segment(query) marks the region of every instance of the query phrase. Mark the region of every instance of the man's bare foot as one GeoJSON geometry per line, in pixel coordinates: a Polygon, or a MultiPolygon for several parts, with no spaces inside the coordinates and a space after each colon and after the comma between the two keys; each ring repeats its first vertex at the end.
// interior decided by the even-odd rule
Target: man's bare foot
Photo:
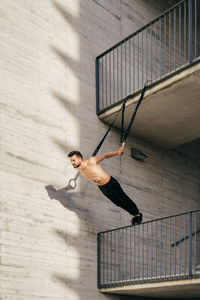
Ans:
{"type": "Polygon", "coordinates": [[[139,215],[140,217],[140,213],[136,215],[131,216],[134,218],[138,217],[139,215]]]}
{"type": "Polygon", "coordinates": [[[142,213],[140,213],[138,214],[133,216],[132,220],[131,221],[132,226],[133,225],[140,224],[142,221],[142,215],[143,217],[142,213]]]}

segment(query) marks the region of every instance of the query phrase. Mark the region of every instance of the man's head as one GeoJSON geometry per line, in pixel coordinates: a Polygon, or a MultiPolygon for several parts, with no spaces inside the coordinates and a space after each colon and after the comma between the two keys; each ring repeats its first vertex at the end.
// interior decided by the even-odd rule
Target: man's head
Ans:
{"type": "Polygon", "coordinates": [[[82,160],[83,162],[83,157],[81,153],[78,151],[71,151],[68,155],[68,157],[70,157],[71,162],[74,168],[78,168],[81,164],[82,160]]]}

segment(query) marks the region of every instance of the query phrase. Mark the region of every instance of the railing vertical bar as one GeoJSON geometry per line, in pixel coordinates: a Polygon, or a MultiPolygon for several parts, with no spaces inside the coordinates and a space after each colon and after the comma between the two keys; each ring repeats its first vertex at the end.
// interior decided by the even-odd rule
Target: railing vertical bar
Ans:
{"type": "Polygon", "coordinates": [[[165,258],[164,262],[165,266],[165,272],[164,273],[166,278],[166,264],[167,266],[166,262],[167,248],[167,227],[168,229],[167,222],[167,218],[165,221],[166,224],[165,225],[166,229],[165,230],[165,243],[164,241],[165,245],[165,258]]]}
{"type": "Polygon", "coordinates": [[[118,51],[119,53],[119,46],[117,49],[117,67],[116,65],[117,69],[117,100],[119,100],[119,70],[118,65],[119,55],[118,51]]]}
{"type": "Polygon", "coordinates": [[[157,78],[157,20],[155,23],[155,40],[156,44],[155,49],[155,81],[157,78]]]}
{"type": "Polygon", "coordinates": [[[123,56],[122,61],[122,97],[125,97],[126,93],[126,43],[124,43],[122,49],[123,52],[121,53],[123,53],[122,58],[123,56]]]}
{"type": "Polygon", "coordinates": [[[134,37],[132,38],[133,42],[133,91],[135,91],[135,85],[136,87],[135,78],[135,65],[136,67],[135,60],[135,46],[134,37]]]}
{"type": "Polygon", "coordinates": [[[146,29],[146,81],[148,81],[148,29],[146,29]]]}
{"type": "Polygon", "coordinates": [[[161,230],[160,237],[160,278],[162,275],[162,218],[161,220],[161,228],[160,232],[161,230]]]}
{"type": "Polygon", "coordinates": [[[111,238],[110,236],[111,241],[110,250],[110,281],[112,284],[112,278],[113,268],[113,264],[112,259],[113,261],[112,252],[112,246],[113,248],[112,241],[112,231],[110,232],[111,238]]]}
{"type": "Polygon", "coordinates": [[[138,40],[137,45],[138,43],[138,50],[137,48],[138,52],[138,78],[137,82],[138,80],[138,86],[137,84],[138,88],[139,91],[139,65],[140,67],[139,58],[139,53],[140,49],[139,42],[139,34],[136,36],[138,36],[138,40]]]}
{"type": "Polygon", "coordinates": [[[123,51],[122,44],[120,48],[121,48],[121,100],[123,97],[123,53],[122,49],[123,51]]]}
{"type": "Polygon", "coordinates": [[[195,0],[195,5],[194,3],[195,7],[194,9],[195,11],[195,15],[194,19],[195,17],[194,28],[194,37],[195,41],[194,46],[194,58],[198,57],[197,56],[197,0],[195,0]]]}
{"type": "Polygon", "coordinates": [[[179,68],[181,64],[181,3],[179,6],[179,68]]]}
{"type": "Polygon", "coordinates": [[[101,278],[101,269],[100,271],[101,265],[101,255],[100,248],[101,244],[100,239],[100,233],[98,233],[97,236],[97,286],[100,290],[101,278]]]}
{"type": "Polygon", "coordinates": [[[150,62],[151,76],[151,83],[152,81],[152,26],[154,25],[151,25],[150,28],[150,34],[151,40],[150,39],[151,42],[150,44],[151,46],[150,50],[151,48],[150,52],[151,50],[150,57],[150,62]]]}
{"type": "Polygon", "coordinates": [[[174,256],[174,275],[176,275],[176,217],[175,215],[174,222],[174,241],[175,247],[174,248],[175,250],[174,253],[175,251],[174,256]]]}
{"type": "Polygon", "coordinates": [[[116,256],[116,264],[115,262],[116,268],[116,275],[115,279],[117,283],[118,282],[119,276],[119,244],[118,237],[119,231],[117,231],[115,232],[116,246],[115,250],[116,256]]]}
{"type": "Polygon", "coordinates": [[[190,212],[189,215],[189,250],[188,248],[189,254],[189,277],[192,277],[192,212],[190,212]]]}
{"type": "Polygon", "coordinates": [[[128,47],[129,43],[128,45],[129,39],[126,43],[126,53],[127,51],[126,58],[126,96],[129,95],[129,64],[130,66],[129,59],[129,45],[128,47]]]}
{"type": "Polygon", "coordinates": [[[151,249],[151,279],[153,276],[153,247],[154,243],[153,242],[154,238],[153,231],[154,233],[153,227],[153,223],[151,223],[151,237],[152,235],[151,243],[151,247],[150,245],[151,249]]]}
{"type": "Polygon", "coordinates": [[[125,58],[124,63],[125,63],[124,66],[124,75],[125,73],[124,79],[125,83],[124,81],[124,98],[127,94],[127,49],[126,44],[127,42],[124,43],[125,58]]]}
{"type": "Polygon", "coordinates": [[[109,52],[109,84],[110,82],[109,87],[110,91],[109,92],[109,105],[113,104],[112,103],[112,90],[111,79],[112,78],[111,71],[112,73],[111,69],[112,71],[111,65],[111,61],[112,53],[114,52],[109,52]]]}
{"type": "Polygon", "coordinates": [[[115,52],[116,52],[114,48],[113,53],[113,104],[115,101],[115,52]]]}
{"type": "Polygon", "coordinates": [[[114,282],[116,282],[116,269],[117,271],[116,262],[116,251],[117,247],[116,242],[116,231],[114,231],[114,282]]]}
{"type": "Polygon", "coordinates": [[[171,279],[171,216],[170,218],[170,249],[169,253],[170,251],[169,256],[170,267],[170,271],[169,274],[171,279]]]}
{"type": "Polygon", "coordinates": [[[132,243],[131,245],[132,241],[131,228],[133,227],[129,227],[130,229],[130,283],[131,281],[131,277],[132,267],[131,269],[132,263],[132,254],[131,256],[132,252],[132,243]]]}
{"type": "Polygon", "coordinates": [[[143,244],[143,257],[142,261],[143,271],[143,279],[144,277],[144,224],[142,224],[143,236],[143,240],[142,238],[143,244]]]}
{"type": "Polygon", "coordinates": [[[130,95],[131,91],[131,49],[130,44],[131,46],[130,41],[131,41],[129,38],[129,49],[128,47],[129,51],[129,92],[128,92],[130,95]]]}
{"type": "Polygon", "coordinates": [[[162,76],[162,20],[160,17],[160,79],[162,76]]]}
{"type": "Polygon", "coordinates": [[[109,261],[109,257],[108,244],[109,246],[108,237],[108,232],[107,235],[107,285],[109,282],[109,278],[108,277],[109,273],[108,275],[109,263],[108,264],[109,261]]]}
{"type": "Polygon", "coordinates": [[[174,9],[174,70],[176,70],[176,9],[174,9]]]}
{"type": "Polygon", "coordinates": [[[120,268],[121,270],[120,265],[121,267],[120,260],[120,240],[119,236],[120,230],[118,230],[118,283],[120,280],[120,275],[121,271],[120,268]]]}
{"type": "Polygon", "coordinates": [[[102,235],[103,241],[103,252],[102,250],[103,255],[102,259],[103,267],[102,274],[103,272],[103,284],[105,284],[105,272],[104,274],[105,270],[105,258],[104,254],[105,248],[105,243],[104,238],[105,234],[102,235]]]}
{"type": "Polygon", "coordinates": [[[126,230],[126,283],[127,281],[127,277],[128,265],[128,261],[127,260],[128,256],[127,252],[128,254],[128,247],[127,234],[127,227],[126,230]]]}
{"type": "Polygon", "coordinates": [[[123,280],[123,230],[120,230],[121,234],[120,232],[121,237],[120,250],[121,248],[120,255],[121,253],[120,258],[120,265],[121,275],[120,273],[121,277],[120,275],[120,280],[123,280]]]}
{"type": "Polygon", "coordinates": [[[129,95],[130,94],[129,89],[129,70],[130,66],[129,55],[129,44],[130,38],[127,42],[127,91],[126,95],[129,95]]]}
{"type": "Polygon", "coordinates": [[[147,280],[148,278],[148,249],[149,251],[148,246],[148,227],[149,223],[145,224],[147,225],[147,280]]]}
{"type": "Polygon", "coordinates": [[[121,262],[121,280],[124,280],[124,244],[125,246],[124,239],[124,233],[123,229],[121,230],[122,236],[122,252],[121,259],[122,257],[121,262]]]}
{"type": "MultiPolygon", "coordinates": [[[[181,245],[179,242],[179,261],[180,259],[179,264],[179,273],[181,276],[181,265],[182,267],[181,261],[182,263],[181,254],[181,245]]],[[[179,218],[179,241],[181,241],[181,227],[182,229],[181,224],[181,215],[179,218]]]]}
{"type": "Polygon", "coordinates": [[[155,253],[156,258],[156,262],[155,273],[156,279],[157,277],[157,258],[158,260],[157,255],[158,257],[157,252],[157,225],[158,227],[157,223],[158,225],[157,220],[155,224],[156,224],[156,235],[155,240],[156,248],[155,246],[156,255],[155,253]]]}
{"type": "Polygon", "coordinates": [[[164,26],[163,24],[164,28],[164,48],[163,63],[164,74],[166,74],[166,59],[167,55],[166,48],[167,43],[166,38],[166,15],[164,15],[164,26]]]}
{"type": "Polygon", "coordinates": [[[100,109],[99,110],[100,102],[99,104],[100,100],[100,93],[99,80],[100,76],[99,75],[99,60],[100,59],[96,58],[96,111],[97,115],[98,113],[100,109]]]}
{"type": "Polygon", "coordinates": [[[123,96],[127,96],[127,52],[126,54],[127,51],[126,42],[124,43],[125,53],[125,68],[124,66],[125,70],[124,69],[125,72],[125,95],[123,96]]]}
{"type": "Polygon", "coordinates": [[[142,32],[142,38],[141,36],[142,40],[142,51],[141,49],[142,53],[142,87],[144,84],[144,75],[143,72],[144,74],[143,65],[144,56],[143,53],[144,48],[143,41],[143,30],[142,32]]]}
{"type": "Polygon", "coordinates": [[[123,239],[123,269],[122,276],[123,276],[122,278],[125,282],[126,276],[124,276],[124,274],[126,275],[126,256],[125,258],[126,254],[126,239],[125,241],[126,237],[125,234],[125,230],[122,229],[123,239]]]}
{"type": "Polygon", "coordinates": [[[123,248],[124,242],[123,229],[121,231],[121,237],[122,235],[121,241],[122,239],[121,248],[121,264],[120,262],[121,266],[121,280],[123,280],[123,272],[124,268],[123,264],[124,266],[123,259],[123,251],[124,253],[123,248]]]}
{"type": "Polygon", "coordinates": [[[138,230],[138,281],[140,278],[140,226],[137,226],[138,230]]]}
{"type": "MultiPolygon", "coordinates": [[[[133,258],[133,263],[134,277],[134,281],[136,277],[135,278],[136,271],[135,273],[136,269],[135,264],[135,259],[136,253],[135,249],[136,245],[135,247],[135,242],[134,243],[134,249],[133,256],[134,260],[133,258]]],[[[134,232],[133,230],[134,234],[133,241],[135,241],[135,228],[134,226],[134,232]]]]}
{"type": "Polygon", "coordinates": [[[197,224],[197,220],[196,216],[197,214],[195,211],[194,216],[194,233],[195,231],[194,238],[194,268],[195,272],[194,272],[196,275],[197,260],[197,228],[196,224],[197,226],[196,222],[197,224]]]}
{"type": "Polygon", "coordinates": [[[124,245],[123,250],[124,250],[123,253],[123,259],[124,257],[123,262],[124,266],[123,271],[123,279],[125,282],[126,278],[126,247],[127,249],[126,245],[127,247],[126,242],[126,228],[124,231],[122,228],[123,236],[123,247],[124,245]],[[124,275],[125,273],[125,277],[124,275]]]}
{"type": "Polygon", "coordinates": [[[186,63],[186,2],[184,2],[184,63],[186,63]]]}
{"type": "Polygon", "coordinates": [[[106,106],[108,106],[107,97],[107,54],[105,57],[105,65],[106,63],[105,70],[105,82],[106,88],[105,86],[106,92],[106,100],[105,98],[106,102],[106,106]]]}
{"type": "MultiPolygon", "coordinates": [[[[186,275],[186,239],[184,239],[184,249],[185,263],[184,262],[185,270],[184,269],[185,273],[186,275]]],[[[184,236],[186,236],[186,213],[184,216],[184,236]]]]}
{"type": "Polygon", "coordinates": [[[169,73],[171,73],[171,13],[169,10],[169,73]]]}
{"type": "Polygon", "coordinates": [[[191,64],[192,60],[192,0],[188,0],[189,9],[188,12],[189,16],[188,17],[189,21],[188,32],[189,30],[188,36],[189,34],[189,61],[191,64]]]}
{"type": "Polygon", "coordinates": [[[163,56],[162,61],[162,78],[165,74],[165,65],[166,61],[165,52],[165,46],[164,42],[165,43],[164,41],[166,32],[165,31],[165,14],[162,18],[162,32],[163,30],[162,35],[162,39],[161,37],[162,45],[162,58],[163,56]]]}
{"type": "Polygon", "coordinates": [[[102,95],[101,108],[104,108],[104,55],[102,58],[102,95]]]}

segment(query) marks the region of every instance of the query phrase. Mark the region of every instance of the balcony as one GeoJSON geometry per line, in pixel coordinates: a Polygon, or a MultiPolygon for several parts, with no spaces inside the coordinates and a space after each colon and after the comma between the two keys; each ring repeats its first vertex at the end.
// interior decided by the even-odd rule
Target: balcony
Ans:
{"type": "MultiPolygon", "coordinates": [[[[170,149],[191,141],[200,137],[200,128],[199,124],[200,116],[200,29],[200,2],[196,0],[184,0],[161,15],[142,28],[100,55],[96,59],[96,95],[97,113],[100,119],[106,123],[110,124],[120,110],[122,102],[127,99],[125,118],[125,125],[127,125],[132,113],[138,101],[140,92],[146,81],[150,83],[134,123],[131,133],[135,136],[148,142],[164,149],[170,149]]],[[[121,121],[119,116],[115,123],[115,127],[120,128],[121,121]]]]}
{"type": "Polygon", "coordinates": [[[182,298],[199,297],[200,293],[200,210],[196,210],[146,222],[136,226],[128,226],[98,233],[97,241],[98,257],[98,287],[102,293],[126,294],[129,295],[169,298],[182,298]]]}

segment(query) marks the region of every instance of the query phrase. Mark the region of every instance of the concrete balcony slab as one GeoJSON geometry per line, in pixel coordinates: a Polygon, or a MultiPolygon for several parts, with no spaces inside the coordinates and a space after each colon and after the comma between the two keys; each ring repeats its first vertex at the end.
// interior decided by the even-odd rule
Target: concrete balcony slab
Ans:
{"type": "MultiPolygon", "coordinates": [[[[130,134],[158,147],[165,149],[170,149],[181,145],[196,139],[200,137],[200,63],[198,62],[175,75],[147,89],[147,91],[139,109],[132,128],[130,134]]],[[[99,115],[99,118],[109,124],[110,124],[115,116],[119,111],[121,107],[121,104],[118,104],[99,115]]],[[[140,95],[138,95],[133,99],[128,99],[125,114],[125,126],[127,126],[140,95]]],[[[121,116],[119,116],[114,124],[119,129],[121,125],[121,116]]]]}
{"type": "Polygon", "coordinates": [[[200,278],[194,278],[192,279],[172,280],[148,283],[137,284],[131,285],[127,285],[109,288],[100,289],[100,292],[104,293],[119,294],[139,296],[158,298],[167,299],[183,299],[200,297],[200,278]]]}

